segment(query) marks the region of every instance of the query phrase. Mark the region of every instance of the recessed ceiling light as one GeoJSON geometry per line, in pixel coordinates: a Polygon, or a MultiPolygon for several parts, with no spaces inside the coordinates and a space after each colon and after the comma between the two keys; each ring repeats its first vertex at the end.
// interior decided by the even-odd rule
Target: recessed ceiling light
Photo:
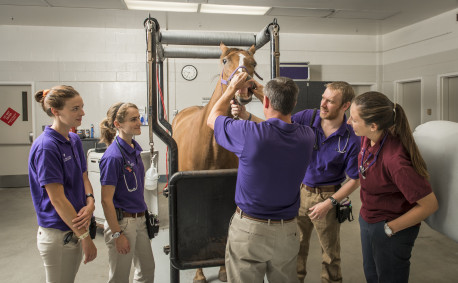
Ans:
{"type": "Polygon", "coordinates": [[[268,10],[272,8],[270,7],[254,6],[248,6],[226,5],[204,4],[201,4],[200,12],[205,13],[231,14],[254,15],[265,15],[268,10]]]}
{"type": "Polygon", "coordinates": [[[169,2],[149,1],[135,0],[124,0],[128,8],[132,10],[143,10],[158,11],[181,12],[197,12],[198,8],[198,3],[169,2]]]}

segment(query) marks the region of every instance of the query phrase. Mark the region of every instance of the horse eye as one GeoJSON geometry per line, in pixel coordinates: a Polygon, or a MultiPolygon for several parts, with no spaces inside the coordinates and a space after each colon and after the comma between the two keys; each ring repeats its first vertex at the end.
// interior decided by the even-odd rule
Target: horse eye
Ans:
{"type": "Polygon", "coordinates": [[[257,63],[253,63],[253,67],[256,67],[257,65],[257,63]]]}
{"type": "Polygon", "coordinates": [[[222,61],[224,65],[225,64],[227,63],[227,59],[223,59],[222,61]]]}

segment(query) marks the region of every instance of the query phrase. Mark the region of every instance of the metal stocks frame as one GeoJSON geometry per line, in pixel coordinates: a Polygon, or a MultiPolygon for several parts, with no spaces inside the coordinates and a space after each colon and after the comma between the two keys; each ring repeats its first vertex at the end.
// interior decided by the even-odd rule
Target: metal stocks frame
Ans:
{"type": "Polygon", "coordinates": [[[159,23],[156,19],[149,17],[144,21],[147,43],[147,65],[149,136],[151,151],[153,151],[153,137],[155,133],[169,148],[169,166],[168,170],[171,177],[169,186],[170,256],[170,282],[180,282],[179,270],[224,265],[224,250],[230,216],[235,210],[234,195],[237,170],[222,170],[178,172],[178,152],[177,145],[171,134],[172,130],[171,126],[164,118],[164,110],[158,96],[158,90],[163,88],[163,61],[168,58],[196,58],[205,59],[220,58],[221,50],[217,47],[221,42],[229,46],[244,46],[248,47],[254,45],[258,49],[270,42],[271,79],[279,76],[279,27],[276,18],[257,34],[228,32],[180,31],[161,31],[159,23]],[[213,210],[200,205],[204,199],[213,206],[213,210]]]}

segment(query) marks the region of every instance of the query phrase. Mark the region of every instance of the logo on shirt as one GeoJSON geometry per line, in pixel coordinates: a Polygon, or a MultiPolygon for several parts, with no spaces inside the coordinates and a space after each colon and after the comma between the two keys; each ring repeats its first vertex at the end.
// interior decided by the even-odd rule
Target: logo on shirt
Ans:
{"type": "Polygon", "coordinates": [[[136,164],[135,163],[128,160],[126,162],[129,166],[133,168],[136,164]]]}
{"type": "Polygon", "coordinates": [[[66,162],[70,160],[71,160],[72,156],[70,155],[71,156],[66,156],[64,152],[63,157],[63,161],[66,162]]]}

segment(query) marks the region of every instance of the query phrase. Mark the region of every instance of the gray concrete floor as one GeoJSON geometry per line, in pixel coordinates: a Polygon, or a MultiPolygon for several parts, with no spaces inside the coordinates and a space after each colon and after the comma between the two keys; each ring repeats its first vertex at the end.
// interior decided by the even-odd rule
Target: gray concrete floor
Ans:
{"type": "MultiPolygon", "coordinates": [[[[29,188],[0,188],[0,213],[1,217],[0,242],[0,282],[45,282],[45,274],[43,265],[36,246],[37,221],[31,200],[29,188]]],[[[429,228],[427,224],[423,223],[420,230],[420,234],[416,242],[411,260],[411,282],[421,282],[447,283],[458,282],[458,243],[429,228]]],[[[352,198],[354,209],[355,221],[343,223],[341,230],[342,254],[342,269],[344,282],[365,282],[363,273],[359,231],[357,217],[360,206],[358,192],[352,198]]],[[[152,245],[156,263],[156,283],[169,282],[169,263],[168,256],[163,253],[163,246],[168,245],[167,200],[160,195],[159,212],[162,226],[164,227],[156,238],[152,240],[152,245]]],[[[99,230],[95,243],[98,249],[98,257],[92,262],[81,266],[75,282],[91,283],[96,282],[106,282],[108,271],[107,249],[104,243],[102,234],[99,230]]],[[[305,282],[319,283],[321,255],[321,251],[315,233],[313,233],[311,250],[308,262],[309,272],[305,282]]],[[[221,282],[217,279],[218,267],[203,269],[209,282],[221,282]]],[[[194,270],[180,271],[181,282],[191,283],[194,275],[194,270]]],[[[159,188],[164,187],[160,183],[159,188]]]]}

